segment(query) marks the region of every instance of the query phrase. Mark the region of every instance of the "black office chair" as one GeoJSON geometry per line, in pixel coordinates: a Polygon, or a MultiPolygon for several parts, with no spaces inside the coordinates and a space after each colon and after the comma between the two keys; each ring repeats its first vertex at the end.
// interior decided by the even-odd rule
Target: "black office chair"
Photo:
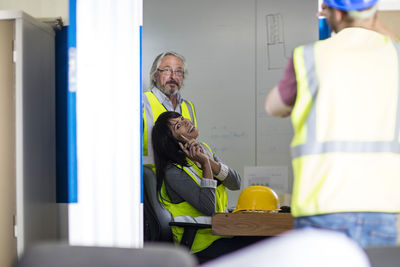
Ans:
{"type": "Polygon", "coordinates": [[[149,167],[143,166],[143,174],[144,214],[144,241],[150,241],[173,242],[172,233],[169,224],[172,220],[172,216],[170,212],[163,207],[158,198],[156,187],[157,182],[156,177],[153,171],[149,167]]]}
{"type": "Polygon", "coordinates": [[[154,172],[149,167],[143,166],[144,211],[144,238],[145,242],[155,241],[162,242],[173,242],[172,235],[171,226],[177,226],[185,228],[180,244],[190,248],[192,246],[197,230],[203,228],[211,228],[211,225],[207,224],[200,224],[188,223],[174,222],[171,213],[163,207],[159,200],[156,188],[157,181],[154,172]]]}

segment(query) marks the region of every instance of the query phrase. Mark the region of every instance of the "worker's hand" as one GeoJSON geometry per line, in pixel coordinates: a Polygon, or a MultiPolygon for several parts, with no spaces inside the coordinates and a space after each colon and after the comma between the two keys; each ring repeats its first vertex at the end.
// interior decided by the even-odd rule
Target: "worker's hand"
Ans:
{"type": "Polygon", "coordinates": [[[194,139],[190,139],[187,143],[184,144],[180,143],[179,144],[182,150],[188,157],[190,159],[193,161],[198,162],[202,165],[206,163],[208,163],[209,157],[205,154],[203,149],[201,145],[194,139]]]}
{"type": "Polygon", "coordinates": [[[185,143],[185,147],[191,148],[189,147],[195,146],[200,148],[200,151],[204,153],[203,146],[202,148],[201,144],[196,141],[196,139],[190,139],[189,141],[185,143]]]}

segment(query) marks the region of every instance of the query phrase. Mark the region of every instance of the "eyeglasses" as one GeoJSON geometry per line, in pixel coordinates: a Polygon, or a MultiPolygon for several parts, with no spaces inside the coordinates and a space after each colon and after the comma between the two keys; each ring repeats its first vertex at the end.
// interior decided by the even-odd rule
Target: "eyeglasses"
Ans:
{"type": "Polygon", "coordinates": [[[183,77],[184,71],[180,69],[174,70],[173,70],[170,68],[166,68],[162,69],[157,69],[161,74],[167,76],[172,75],[173,72],[177,77],[183,77]]]}

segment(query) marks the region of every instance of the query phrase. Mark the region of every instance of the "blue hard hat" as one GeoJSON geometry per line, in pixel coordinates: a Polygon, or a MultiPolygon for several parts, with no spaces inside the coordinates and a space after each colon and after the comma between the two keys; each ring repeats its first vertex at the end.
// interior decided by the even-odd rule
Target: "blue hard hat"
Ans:
{"type": "Polygon", "coordinates": [[[358,10],[362,10],[367,9],[375,5],[378,1],[379,0],[323,0],[324,3],[330,7],[346,11],[358,10]]]}

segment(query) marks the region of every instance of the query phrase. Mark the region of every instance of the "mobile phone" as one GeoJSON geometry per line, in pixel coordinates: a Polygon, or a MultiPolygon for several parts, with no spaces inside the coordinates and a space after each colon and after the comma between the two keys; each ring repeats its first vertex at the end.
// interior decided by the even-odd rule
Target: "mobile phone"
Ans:
{"type": "MultiPolygon", "coordinates": [[[[185,136],[181,134],[180,136],[186,141],[182,144],[184,145],[189,142],[189,139],[185,137],[185,136]]],[[[190,149],[190,146],[188,146],[187,149],[190,149]]]]}
{"type": "Polygon", "coordinates": [[[180,136],[187,142],[189,142],[189,139],[185,137],[185,136],[181,134],[180,136]]]}

